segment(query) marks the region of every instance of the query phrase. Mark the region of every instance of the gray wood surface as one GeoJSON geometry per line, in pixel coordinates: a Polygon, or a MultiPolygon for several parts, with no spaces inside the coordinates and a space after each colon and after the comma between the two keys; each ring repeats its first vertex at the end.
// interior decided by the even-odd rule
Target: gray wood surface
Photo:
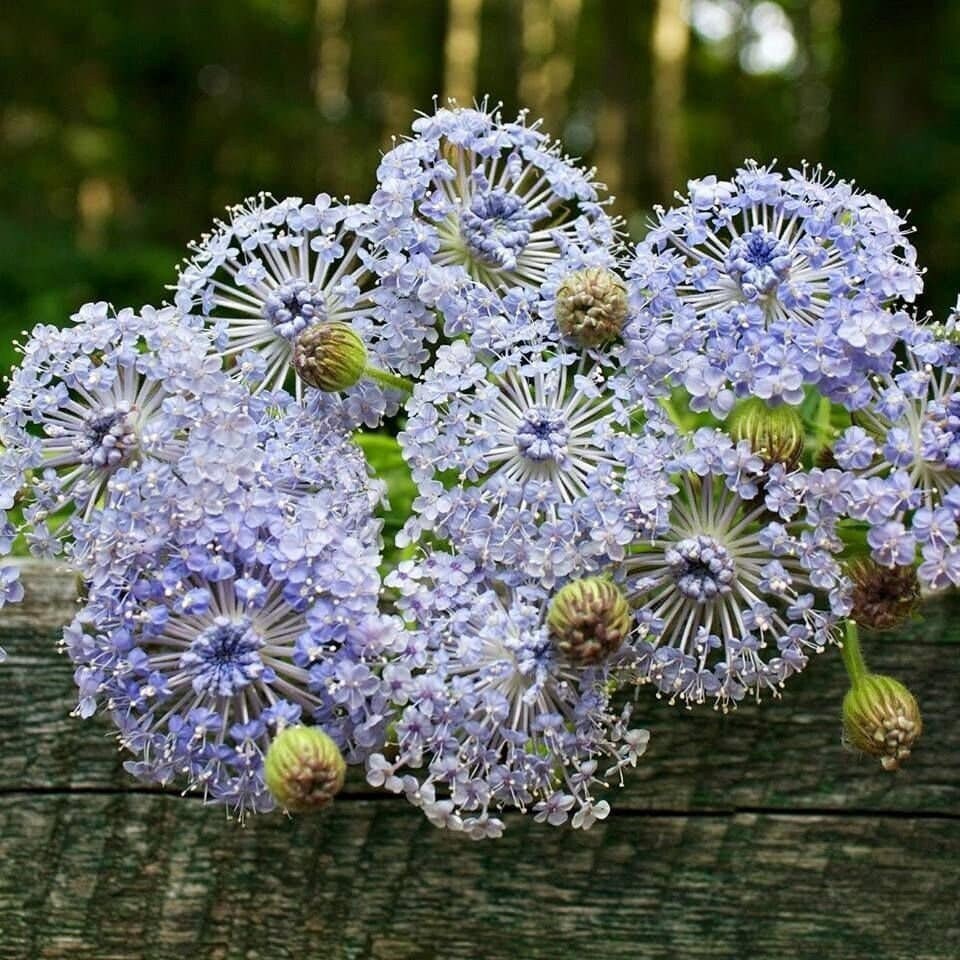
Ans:
{"type": "Polygon", "coordinates": [[[901,773],[891,775],[840,747],[838,711],[846,684],[838,651],[828,651],[788,686],[783,701],[744,706],[731,716],[672,708],[644,691],[637,706],[653,734],[649,754],[624,789],[609,796],[615,813],[587,833],[557,830],[511,815],[504,839],[478,844],[436,830],[401,799],[375,793],[355,775],[330,812],[312,819],[256,818],[242,828],[195,799],[142,787],[125,775],[106,719],[74,720],[71,666],[55,649],[56,633],[74,605],[75,583],[51,567],[28,563],[26,602],[0,613],[0,643],[11,657],[0,669],[0,958],[354,958],[710,958],[920,958],[960,958],[960,695],[960,599],[940,599],[927,607],[925,619],[893,635],[864,639],[871,668],[896,674],[914,690],[924,711],[925,737],[901,773]]]}

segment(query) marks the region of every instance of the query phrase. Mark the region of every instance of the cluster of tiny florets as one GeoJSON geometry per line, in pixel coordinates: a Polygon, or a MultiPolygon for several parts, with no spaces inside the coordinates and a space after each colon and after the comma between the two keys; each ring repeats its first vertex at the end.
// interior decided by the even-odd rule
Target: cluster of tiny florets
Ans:
{"type": "MultiPolygon", "coordinates": [[[[955,316],[934,327],[911,312],[923,283],[905,221],[882,200],[814,166],[782,172],[749,160],[729,177],[692,180],[671,209],[658,208],[644,239],[628,247],[598,180],[522,112],[513,120],[485,101],[475,109],[440,105],[383,155],[368,202],[257,195],[235,206],[190,248],[171,289],[173,305],[136,311],[88,303],[62,328],[36,327],[0,406],[0,548],[67,560],[84,579],[84,604],[62,637],[75,668],[79,716],[109,715],[135,777],[198,792],[242,816],[279,807],[294,813],[324,806],[344,784],[345,764],[361,765],[370,784],[403,795],[435,824],[477,839],[500,836],[513,810],[584,830],[610,813],[608,795],[645,753],[649,732],[633,723],[647,687],[670,702],[729,710],[742,701],[779,695],[787,680],[838,639],[850,612],[866,626],[887,629],[913,614],[922,587],[960,586],[960,357],[955,316]],[[386,493],[351,434],[397,416],[397,446],[417,490],[387,563],[378,516],[386,493]]],[[[0,567],[0,606],[24,596],[15,565],[0,567]]],[[[903,736],[884,755],[905,757],[903,736]]]]}

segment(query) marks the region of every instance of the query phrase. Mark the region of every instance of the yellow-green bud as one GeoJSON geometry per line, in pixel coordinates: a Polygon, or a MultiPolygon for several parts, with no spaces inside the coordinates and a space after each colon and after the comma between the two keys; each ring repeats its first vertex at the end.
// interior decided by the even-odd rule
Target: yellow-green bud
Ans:
{"type": "Polygon", "coordinates": [[[346,769],[346,764],[337,746],[329,736],[317,727],[294,726],[283,729],[270,744],[265,761],[265,781],[270,792],[281,808],[294,813],[314,812],[328,805],[343,786],[346,769]]]}
{"type": "Polygon", "coordinates": [[[308,385],[326,392],[340,392],[354,385],[364,376],[367,365],[367,351],[364,343],[348,324],[337,322],[320,322],[309,327],[300,334],[293,346],[293,365],[300,379],[308,385]]]}
{"type": "Polygon", "coordinates": [[[761,457],[768,466],[781,462],[789,471],[799,465],[805,445],[805,432],[803,422],[795,407],[787,405],[770,407],[760,398],[749,398],[735,407],[728,420],[728,432],[735,442],[746,439],[754,453],[761,457]]]}
{"type": "Polygon", "coordinates": [[[844,698],[843,707],[843,722],[846,738],[851,745],[862,752],[879,758],[884,770],[896,770],[909,755],[922,730],[922,719],[916,699],[903,684],[891,677],[868,673],[855,682],[844,698]]]}
{"type": "Polygon", "coordinates": [[[614,340],[620,335],[628,314],[627,290],[623,282],[613,271],[600,267],[580,269],[566,276],[557,292],[555,314],[561,333],[585,347],[597,347],[614,340]]]}
{"type": "Polygon", "coordinates": [[[920,584],[914,567],[883,567],[868,557],[851,562],[848,568],[848,574],[852,582],[852,607],[851,616],[860,626],[875,630],[890,630],[902,625],[916,612],[920,599],[920,584]]]}
{"type": "Polygon", "coordinates": [[[547,614],[547,624],[558,650],[573,663],[586,666],[600,662],[620,648],[631,629],[632,619],[629,603],[620,588],[611,581],[601,577],[591,577],[567,583],[554,597],[547,614]]]}

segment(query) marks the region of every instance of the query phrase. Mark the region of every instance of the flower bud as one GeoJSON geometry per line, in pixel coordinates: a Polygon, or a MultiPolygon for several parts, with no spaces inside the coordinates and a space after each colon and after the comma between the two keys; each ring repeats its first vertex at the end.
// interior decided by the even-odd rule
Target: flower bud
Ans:
{"type": "Polygon", "coordinates": [[[868,558],[853,561],[848,568],[848,574],[853,584],[851,618],[863,627],[875,630],[890,630],[902,625],[916,612],[920,599],[920,586],[915,567],[885,567],[868,558]]]}
{"type": "Polygon", "coordinates": [[[907,758],[922,732],[922,719],[916,699],[903,684],[891,677],[868,673],[854,683],[843,700],[843,722],[846,738],[853,747],[869,755],[879,757],[883,768],[890,771],[898,769],[902,761],[907,758]]]}
{"type": "Polygon", "coordinates": [[[799,465],[805,444],[805,432],[802,420],[795,407],[788,405],[770,407],[760,398],[751,398],[736,406],[728,421],[729,434],[735,442],[745,439],[749,441],[752,450],[769,466],[779,463],[790,471],[799,465]]]}
{"type": "Polygon", "coordinates": [[[337,322],[320,322],[309,327],[298,336],[293,346],[293,365],[298,375],[303,382],[324,392],[337,392],[345,390],[354,385],[364,376],[367,364],[367,352],[363,341],[348,324],[337,322]]]}
{"type": "Polygon", "coordinates": [[[568,275],[563,281],[557,292],[555,312],[558,325],[562,334],[576,341],[584,347],[597,347],[614,340],[620,335],[628,313],[627,292],[623,281],[612,271],[599,267],[580,269],[568,275]]]}
{"type": "Polygon", "coordinates": [[[343,786],[346,769],[345,761],[333,740],[318,727],[301,726],[285,727],[270,744],[265,761],[265,781],[270,792],[281,808],[294,813],[304,813],[316,811],[328,805],[343,786]]]}
{"type": "Polygon", "coordinates": [[[553,598],[547,616],[547,623],[558,650],[573,663],[586,666],[601,662],[620,647],[631,629],[632,619],[629,603],[620,588],[610,580],[600,577],[591,577],[567,583],[553,598]]]}

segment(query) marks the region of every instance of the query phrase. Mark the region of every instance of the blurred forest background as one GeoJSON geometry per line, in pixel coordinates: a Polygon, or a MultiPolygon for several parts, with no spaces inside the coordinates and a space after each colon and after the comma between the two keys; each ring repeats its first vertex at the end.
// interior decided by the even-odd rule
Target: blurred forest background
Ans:
{"type": "Polygon", "coordinates": [[[199,236],[224,206],[260,190],[308,196],[323,191],[365,199],[372,187],[379,154],[437,94],[469,102],[488,93],[511,110],[527,105],[572,152],[597,165],[637,237],[654,202],[666,203],[691,175],[728,174],[743,158],[820,161],[911,214],[921,261],[928,269],[926,307],[942,315],[960,291],[960,5],[952,0],[504,0],[150,0],[35,0],[6,7],[0,45],[0,364],[13,361],[10,339],[36,322],[62,322],[86,299],[107,299],[119,306],[161,301],[188,240],[199,236]]]}

